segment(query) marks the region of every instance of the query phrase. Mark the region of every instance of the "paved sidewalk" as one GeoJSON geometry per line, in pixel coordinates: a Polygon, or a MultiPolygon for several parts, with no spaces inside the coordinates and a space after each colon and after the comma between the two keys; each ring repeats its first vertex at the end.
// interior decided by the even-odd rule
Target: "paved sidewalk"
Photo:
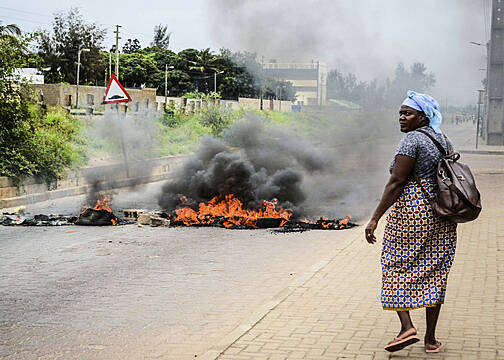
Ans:
{"type": "MultiPolygon", "coordinates": [[[[424,353],[422,341],[391,355],[382,348],[399,331],[398,320],[394,312],[383,311],[379,302],[380,280],[381,275],[379,261],[381,245],[368,245],[363,238],[363,228],[359,228],[346,248],[339,251],[302,283],[296,284],[278,296],[267,306],[247,320],[230,335],[207,352],[202,358],[226,360],[265,359],[344,359],[432,358],[424,353]]],[[[433,355],[440,359],[504,359],[504,227],[503,222],[504,184],[504,155],[464,155],[464,161],[471,165],[476,174],[478,186],[482,192],[484,209],[478,221],[460,225],[458,229],[458,246],[454,264],[449,278],[446,302],[442,309],[436,336],[446,345],[442,354],[433,355]]],[[[424,309],[410,312],[421,337],[425,333],[424,309]]],[[[382,238],[384,219],[377,234],[382,238]]]]}

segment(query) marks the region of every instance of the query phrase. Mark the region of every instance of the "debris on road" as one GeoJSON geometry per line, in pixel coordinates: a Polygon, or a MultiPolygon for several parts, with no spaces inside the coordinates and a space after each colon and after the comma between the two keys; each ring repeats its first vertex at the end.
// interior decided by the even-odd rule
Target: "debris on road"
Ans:
{"type": "Polygon", "coordinates": [[[0,224],[6,226],[20,225],[27,226],[52,226],[73,225],[78,218],[74,216],[50,215],[46,215],[42,214],[36,215],[32,218],[27,218],[27,217],[15,214],[4,214],[0,216],[0,224]]]}

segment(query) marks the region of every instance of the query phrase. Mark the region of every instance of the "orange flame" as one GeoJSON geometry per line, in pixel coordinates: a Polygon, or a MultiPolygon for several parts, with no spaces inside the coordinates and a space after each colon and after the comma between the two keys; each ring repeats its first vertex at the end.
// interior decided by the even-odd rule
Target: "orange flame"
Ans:
{"type": "MultiPolygon", "coordinates": [[[[95,210],[105,210],[109,212],[112,212],[111,207],[110,209],[109,204],[111,200],[109,197],[105,196],[102,200],[98,199],[96,203],[92,209],[95,210]]],[[[82,213],[90,207],[88,206],[83,206],[81,213],[82,213]]]]}
{"type": "Polygon", "coordinates": [[[105,210],[109,212],[113,212],[112,211],[109,206],[109,202],[112,200],[108,197],[106,196],[102,198],[104,199],[98,199],[94,207],[92,208],[95,210],[105,210]]]}
{"type": "Polygon", "coordinates": [[[344,219],[339,222],[339,226],[340,230],[341,228],[345,228],[348,224],[349,220],[350,220],[351,216],[347,215],[345,219],[344,219]]]}
{"type": "MultiPolygon", "coordinates": [[[[282,218],[280,226],[284,225],[288,222],[292,215],[292,211],[289,209],[277,208],[277,200],[263,202],[263,209],[255,210],[244,209],[241,201],[232,194],[228,194],[224,198],[218,195],[206,203],[200,203],[198,211],[196,211],[191,208],[187,207],[176,210],[177,217],[174,221],[179,221],[183,223],[187,226],[196,225],[203,225],[212,224],[222,218],[224,219],[223,225],[228,228],[241,225],[246,225],[252,227],[256,227],[257,220],[261,218],[282,218]]],[[[181,199],[183,203],[185,199],[181,199]]]]}

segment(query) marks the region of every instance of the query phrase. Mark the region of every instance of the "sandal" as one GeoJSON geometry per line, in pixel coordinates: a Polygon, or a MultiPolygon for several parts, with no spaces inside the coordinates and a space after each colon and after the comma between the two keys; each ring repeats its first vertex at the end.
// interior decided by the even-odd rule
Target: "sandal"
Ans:
{"type": "Polygon", "coordinates": [[[412,328],[413,331],[406,331],[404,334],[397,338],[395,338],[385,346],[384,350],[391,352],[395,352],[401,350],[406,347],[419,341],[420,341],[420,339],[417,335],[416,329],[412,328]]]}
{"type": "Polygon", "coordinates": [[[444,347],[442,343],[438,341],[437,340],[436,344],[426,344],[425,347],[425,352],[428,353],[439,353],[443,348],[444,347]],[[427,348],[430,347],[432,348],[427,348]]]}

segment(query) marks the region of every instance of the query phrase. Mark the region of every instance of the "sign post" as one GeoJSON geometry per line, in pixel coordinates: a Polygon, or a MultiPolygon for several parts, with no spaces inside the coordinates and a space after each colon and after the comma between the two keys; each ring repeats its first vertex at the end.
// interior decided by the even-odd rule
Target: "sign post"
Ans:
{"type": "Polygon", "coordinates": [[[103,101],[103,104],[108,104],[115,103],[116,107],[119,125],[120,133],[120,137],[127,179],[130,177],[129,170],[128,160],[125,146],[123,124],[121,120],[120,112],[119,107],[119,103],[132,101],[131,98],[124,88],[119,82],[115,75],[112,74],[107,87],[103,101]]]}

